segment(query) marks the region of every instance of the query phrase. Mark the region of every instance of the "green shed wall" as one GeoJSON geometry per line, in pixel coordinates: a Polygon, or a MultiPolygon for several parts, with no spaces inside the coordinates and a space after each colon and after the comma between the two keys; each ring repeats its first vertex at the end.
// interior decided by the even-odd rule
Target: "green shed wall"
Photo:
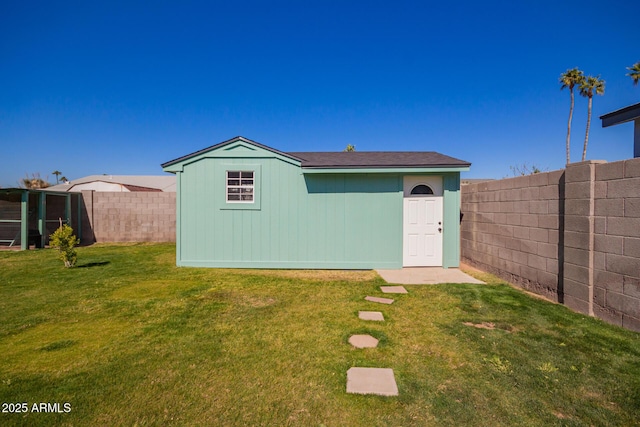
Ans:
{"type": "MultiPolygon", "coordinates": [[[[344,269],[402,268],[403,214],[403,173],[357,173],[303,174],[299,164],[264,150],[251,151],[250,156],[234,157],[233,151],[200,156],[174,169],[178,176],[177,219],[177,264],[183,266],[247,268],[311,268],[344,269]],[[254,205],[227,204],[225,200],[225,170],[254,170],[256,174],[256,201],[254,205]]],[[[459,266],[459,172],[444,175],[444,242],[443,263],[445,267],[459,266]]]]}

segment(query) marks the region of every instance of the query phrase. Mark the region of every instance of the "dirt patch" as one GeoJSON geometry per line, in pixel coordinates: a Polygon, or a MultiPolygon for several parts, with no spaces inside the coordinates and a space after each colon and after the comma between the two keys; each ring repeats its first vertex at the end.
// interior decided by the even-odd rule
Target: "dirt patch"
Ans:
{"type": "Polygon", "coordinates": [[[488,329],[492,330],[495,329],[495,324],[490,322],[484,322],[477,324],[476,324],[469,322],[464,322],[463,324],[467,326],[471,326],[477,328],[484,329],[488,329]]]}
{"type": "Polygon", "coordinates": [[[289,279],[294,279],[320,281],[338,281],[361,282],[374,280],[378,275],[372,270],[267,270],[248,270],[233,270],[234,274],[249,275],[255,275],[286,278],[289,279]]]}

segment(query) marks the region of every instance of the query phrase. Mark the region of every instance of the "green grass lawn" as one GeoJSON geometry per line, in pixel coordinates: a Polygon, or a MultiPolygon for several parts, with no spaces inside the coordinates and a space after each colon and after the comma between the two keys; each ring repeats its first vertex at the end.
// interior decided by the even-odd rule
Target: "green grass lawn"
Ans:
{"type": "Polygon", "coordinates": [[[366,295],[383,296],[378,288],[385,283],[372,272],[261,271],[179,268],[174,265],[174,245],[98,245],[79,249],[78,268],[65,269],[53,250],[0,253],[0,403],[28,403],[29,413],[0,413],[0,425],[219,425],[223,426],[272,425],[356,426],[495,425],[640,425],[640,335],[569,311],[564,307],[531,297],[485,274],[488,285],[407,286],[410,294],[393,296],[397,302],[388,306],[363,301],[366,295]],[[394,368],[400,397],[346,395],[346,371],[353,366],[394,368]],[[377,349],[354,350],[346,341],[354,333],[369,333],[382,341],[377,349]],[[31,413],[33,403],[69,403],[69,413],[31,413]],[[383,311],[387,322],[364,322],[356,317],[359,310],[383,311]]]}

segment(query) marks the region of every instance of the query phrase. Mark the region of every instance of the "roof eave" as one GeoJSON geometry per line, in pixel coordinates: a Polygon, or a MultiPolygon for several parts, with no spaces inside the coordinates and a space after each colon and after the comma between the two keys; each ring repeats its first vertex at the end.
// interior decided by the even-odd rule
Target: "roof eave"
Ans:
{"type": "Polygon", "coordinates": [[[640,118],[640,102],[615,111],[606,114],[599,117],[602,121],[602,126],[603,128],[632,121],[636,119],[640,118]]]}
{"type": "Polygon", "coordinates": [[[303,166],[302,169],[303,174],[331,174],[338,173],[342,174],[349,173],[399,173],[403,174],[410,173],[438,173],[461,172],[469,171],[470,167],[470,164],[466,165],[442,165],[425,167],[417,166],[403,166],[381,167],[376,166],[368,167],[313,167],[303,166]]]}

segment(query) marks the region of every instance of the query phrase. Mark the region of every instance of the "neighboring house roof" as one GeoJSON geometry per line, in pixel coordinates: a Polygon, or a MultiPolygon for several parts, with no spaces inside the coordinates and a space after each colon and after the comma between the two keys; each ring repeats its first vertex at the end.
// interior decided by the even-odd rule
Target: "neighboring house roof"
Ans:
{"type": "Polygon", "coordinates": [[[468,168],[471,163],[435,152],[404,152],[396,151],[374,152],[282,152],[243,137],[239,136],[220,143],[162,164],[163,169],[170,166],[239,141],[245,142],[286,157],[300,162],[303,168],[330,168],[334,169],[355,168],[420,168],[439,167],[468,168]]]}
{"type": "Polygon", "coordinates": [[[600,118],[602,121],[602,127],[607,127],[631,121],[640,118],[640,103],[638,103],[600,116],[600,118]]]}
{"type": "Polygon", "coordinates": [[[83,184],[99,183],[118,184],[130,191],[172,192],[176,192],[176,179],[174,175],[158,176],[128,175],[93,175],[72,180],[65,183],[52,186],[47,188],[48,191],[71,192],[81,191],[76,186],[80,186],[87,187],[83,184]]]}

